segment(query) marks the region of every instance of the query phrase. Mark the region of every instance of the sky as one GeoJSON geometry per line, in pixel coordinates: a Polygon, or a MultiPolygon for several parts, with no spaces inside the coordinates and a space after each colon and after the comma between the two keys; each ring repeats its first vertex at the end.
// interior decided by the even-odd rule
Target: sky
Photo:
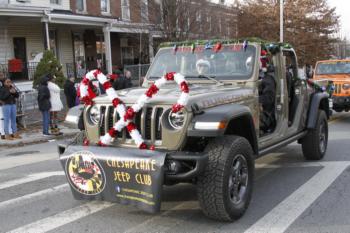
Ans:
{"type": "Polygon", "coordinates": [[[342,38],[346,37],[349,41],[350,37],[350,16],[349,12],[350,8],[350,1],[348,0],[328,0],[329,5],[333,7],[336,7],[336,11],[339,16],[340,14],[340,28],[341,26],[340,34],[342,38]]]}
{"type": "MultiPolygon", "coordinates": [[[[336,11],[337,13],[340,17],[340,37],[342,38],[346,37],[349,41],[350,39],[350,0],[327,0],[329,5],[332,7],[336,7],[336,11]]],[[[229,4],[234,2],[234,0],[226,0],[227,4],[228,2],[229,4]]],[[[217,2],[220,0],[213,0],[213,2],[217,2]]]]}

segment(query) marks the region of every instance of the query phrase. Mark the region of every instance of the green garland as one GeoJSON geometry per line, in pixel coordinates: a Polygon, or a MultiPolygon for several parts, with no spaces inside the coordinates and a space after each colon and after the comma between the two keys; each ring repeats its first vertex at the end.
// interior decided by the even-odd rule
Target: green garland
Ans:
{"type": "Polygon", "coordinates": [[[205,45],[209,42],[213,45],[220,43],[223,45],[228,45],[233,44],[244,43],[244,41],[247,41],[249,45],[251,43],[260,44],[263,49],[266,49],[273,54],[274,54],[280,51],[280,48],[293,49],[292,45],[288,43],[272,42],[261,39],[260,38],[252,37],[252,38],[230,39],[223,39],[201,40],[190,40],[179,42],[167,42],[161,43],[159,47],[162,48],[170,48],[176,46],[178,47],[183,46],[191,46],[195,45],[196,46],[200,45],[204,46],[205,45]]]}
{"type": "Polygon", "coordinates": [[[331,97],[332,95],[334,90],[334,86],[332,81],[328,81],[326,86],[322,86],[319,84],[311,80],[308,80],[307,83],[317,92],[327,92],[331,97]]]}

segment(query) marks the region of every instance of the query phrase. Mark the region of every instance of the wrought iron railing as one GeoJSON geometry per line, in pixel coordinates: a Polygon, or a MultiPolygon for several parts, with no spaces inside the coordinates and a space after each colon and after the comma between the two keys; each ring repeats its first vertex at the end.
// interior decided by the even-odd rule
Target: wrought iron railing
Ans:
{"type": "Polygon", "coordinates": [[[38,65],[38,62],[27,62],[25,63],[21,63],[21,69],[15,71],[15,72],[10,69],[8,64],[0,64],[0,73],[2,73],[5,78],[11,78],[11,79],[16,81],[19,80],[33,80],[37,65],[38,65]]]}

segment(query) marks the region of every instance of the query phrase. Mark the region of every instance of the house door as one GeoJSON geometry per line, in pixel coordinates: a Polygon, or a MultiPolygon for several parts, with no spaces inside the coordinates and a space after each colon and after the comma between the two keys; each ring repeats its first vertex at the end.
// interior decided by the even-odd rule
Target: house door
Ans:
{"type": "Polygon", "coordinates": [[[25,38],[21,37],[19,38],[13,38],[14,50],[14,55],[16,59],[21,59],[23,63],[27,62],[26,46],[26,42],[25,38]]]}
{"type": "Polygon", "coordinates": [[[19,79],[27,77],[27,60],[26,43],[26,39],[23,37],[15,37],[14,39],[13,37],[14,52],[14,56],[16,59],[20,59],[22,62],[22,72],[20,73],[16,73],[12,74],[12,78],[15,79],[19,79]]]}

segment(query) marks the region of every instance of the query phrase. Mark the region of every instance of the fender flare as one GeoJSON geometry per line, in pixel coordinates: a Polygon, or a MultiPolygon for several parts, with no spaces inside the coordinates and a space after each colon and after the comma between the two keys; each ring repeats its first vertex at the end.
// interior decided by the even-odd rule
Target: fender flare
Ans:
{"type": "Polygon", "coordinates": [[[249,140],[252,146],[254,153],[258,154],[258,142],[256,133],[255,126],[252,114],[250,110],[247,106],[243,106],[238,104],[231,104],[229,105],[223,105],[203,110],[200,114],[194,116],[188,128],[187,133],[188,136],[199,137],[216,137],[225,135],[230,122],[236,119],[241,118],[248,120],[249,128],[247,132],[251,135],[250,140],[249,140]],[[208,130],[200,129],[195,129],[195,122],[226,122],[225,129],[208,130]]]}
{"type": "Polygon", "coordinates": [[[327,109],[329,109],[329,101],[328,103],[329,94],[324,92],[320,93],[316,93],[312,95],[309,108],[307,121],[307,125],[306,125],[308,129],[314,129],[316,126],[316,124],[318,116],[318,111],[320,108],[321,103],[325,98],[326,100],[326,106],[324,106],[326,109],[324,109],[328,119],[329,117],[329,112],[327,109]]]}

